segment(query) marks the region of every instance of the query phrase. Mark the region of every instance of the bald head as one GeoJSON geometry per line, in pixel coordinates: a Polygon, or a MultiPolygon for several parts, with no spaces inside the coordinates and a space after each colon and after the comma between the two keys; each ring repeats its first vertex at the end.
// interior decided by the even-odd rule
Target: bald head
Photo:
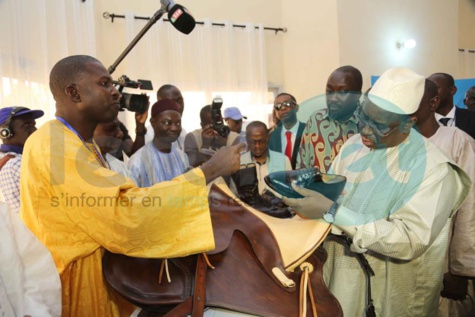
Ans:
{"type": "Polygon", "coordinates": [[[157,92],[157,100],[166,99],[170,99],[176,102],[180,107],[180,114],[183,114],[184,108],[184,99],[182,95],[180,90],[175,86],[170,84],[165,84],[160,87],[157,92]]]}
{"type": "Polygon", "coordinates": [[[439,79],[443,80],[443,82],[447,87],[454,86],[455,84],[455,82],[453,76],[449,74],[440,72],[438,73],[433,73],[433,74],[429,76],[429,80],[434,81],[434,79],[439,79]]]}
{"type": "Polygon", "coordinates": [[[438,94],[438,88],[436,84],[430,80],[429,79],[425,79],[425,84],[424,97],[427,96],[428,98],[432,98],[437,96],[438,94]]]}
{"type": "Polygon", "coordinates": [[[435,132],[433,127],[437,128],[439,125],[435,118],[435,113],[439,105],[438,86],[432,81],[428,79],[425,79],[424,92],[422,99],[421,99],[419,107],[415,115],[417,119],[416,124],[421,134],[429,138],[435,132]]]}
{"type": "Polygon", "coordinates": [[[93,57],[82,55],[76,55],[67,57],[59,61],[52,69],[50,75],[50,88],[56,102],[56,116],[60,117],[67,121],[81,136],[85,140],[90,140],[98,123],[107,122],[111,122],[117,115],[120,108],[120,101],[121,95],[116,88],[108,70],[104,66],[103,64],[93,57]]]}
{"type": "Polygon", "coordinates": [[[257,162],[261,163],[265,161],[267,157],[268,143],[268,132],[266,124],[260,121],[254,121],[249,123],[246,129],[246,140],[250,151],[254,157],[257,161],[257,162]]]}
{"type": "Polygon", "coordinates": [[[438,105],[438,99],[436,105],[433,98],[438,97],[438,86],[432,81],[428,79],[425,79],[424,93],[419,106],[418,112],[416,112],[416,116],[420,122],[424,120],[418,113],[422,112],[423,116],[433,116],[436,110],[436,106],[438,105]]]}
{"type": "Polygon", "coordinates": [[[254,121],[250,123],[249,123],[246,128],[246,132],[248,132],[252,130],[252,129],[259,128],[267,132],[267,127],[265,123],[260,121],[254,121]]]}
{"type": "Polygon", "coordinates": [[[475,86],[471,86],[466,92],[465,97],[463,101],[467,108],[472,111],[475,111],[475,86]]]}
{"type": "Polygon", "coordinates": [[[336,69],[334,72],[340,72],[346,74],[350,74],[352,79],[354,82],[354,91],[359,91],[360,93],[362,89],[362,85],[363,81],[361,72],[356,68],[355,67],[350,65],[345,65],[347,66],[342,66],[336,69]]]}
{"type": "Polygon", "coordinates": [[[73,55],[65,58],[56,63],[52,69],[50,73],[50,80],[49,85],[54,98],[57,101],[62,100],[65,96],[65,88],[69,85],[78,82],[86,73],[86,64],[91,62],[100,63],[98,60],[93,57],[85,55],[73,55]]]}
{"type": "Polygon", "coordinates": [[[455,85],[454,78],[450,74],[444,73],[434,73],[427,78],[435,83],[438,88],[438,95],[440,100],[440,104],[437,110],[437,112],[443,116],[445,116],[451,111],[454,106],[453,97],[457,91],[457,87],[455,85]]]}

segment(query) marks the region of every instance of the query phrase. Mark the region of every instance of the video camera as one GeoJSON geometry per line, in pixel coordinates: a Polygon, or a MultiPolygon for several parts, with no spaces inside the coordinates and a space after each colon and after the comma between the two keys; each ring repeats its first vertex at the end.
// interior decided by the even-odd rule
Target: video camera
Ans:
{"type": "Polygon", "coordinates": [[[222,98],[218,96],[213,99],[211,107],[212,128],[221,136],[225,138],[229,135],[230,131],[230,129],[228,126],[224,125],[223,118],[221,114],[221,109],[223,102],[222,98]]]}
{"type": "Polygon", "coordinates": [[[133,81],[129,79],[126,75],[122,75],[117,81],[113,81],[113,85],[114,84],[119,86],[118,91],[122,94],[122,98],[120,100],[120,111],[124,111],[125,108],[130,111],[139,113],[143,113],[147,110],[149,103],[149,97],[145,94],[131,94],[122,92],[125,87],[130,88],[148,90],[154,90],[151,81],[147,80],[143,80],[133,81]]]}

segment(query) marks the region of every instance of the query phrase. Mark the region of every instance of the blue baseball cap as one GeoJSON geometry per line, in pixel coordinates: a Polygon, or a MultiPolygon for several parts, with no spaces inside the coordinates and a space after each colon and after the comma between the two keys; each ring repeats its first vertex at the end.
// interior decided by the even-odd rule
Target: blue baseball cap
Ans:
{"type": "Polygon", "coordinates": [[[41,110],[32,110],[28,108],[22,107],[6,107],[1,109],[0,110],[0,126],[4,125],[10,116],[12,118],[27,114],[31,114],[33,115],[33,119],[36,119],[42,117],[45,113],[41,110]],[[16,108],[22,108],[16,112],[14,112],[16,108]]]}
{"type": "Polygon", "coordinates": [[[244,118],[245,119],[247,119],[247,117],[243,116],[240,111],[237,107],[230,107],[225,109],[223,115],[224,119],[240,120],[244,118]]]}

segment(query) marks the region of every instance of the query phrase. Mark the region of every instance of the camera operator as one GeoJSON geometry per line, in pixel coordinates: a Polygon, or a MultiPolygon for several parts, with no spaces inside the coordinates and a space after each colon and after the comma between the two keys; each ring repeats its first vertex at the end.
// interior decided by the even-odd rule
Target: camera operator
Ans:
{"type": "Polygon", "coordinates": [[[226,145],[233,145],[239,143],[239,134],[231,131],[227,136],[223,136],[224,132],[221,125],[217,127],[213,124],[212,109],[211,105],[207,105],[200,110],[200,124],[202,128],[193,131],[187,134],[185,138],[185,152],[189,158],[190,166],[196,167],[202,164],[208,160],[216,150],[226,145]]]}
{"type": "Polygon", "coordinates": [[[136,126],[135,135],[135,140],[133,140],[124,124],[119,121],[119,127],[123,135],[122,140],[120,147],[115,151],[108,153],[116,158],[122,161],[124,160],[123,153],[124,153],[129,157],[133,155],[137,150],[144,146],[145,142],[145,136],[147,132],[147,128],[145,126],[145,122],[148,117],[148,110],[143,113],[135,113],[135,122],[136,126]]]}
{"type": "Polygon", "coordinates": [[[149,98],[145,93],[137,94],[131,94],[122,92],[124,88],[130,88],[139,89],[143,88],[147,89],[151,89],[151,83],[145,80],[137,81],[130,80],[126,75],[123,75],[116,81],[112,83],[118,87],[118,91],[122,94],[122,98],[120,100],[120,110],[122,111],[127,110],[135,113],[135,140],[132,140],[128,130],[123,123],[119,121],[119,127],[122,133],[122,141],[119,147],[115,150],[110,152],[109,154],[118,159],[124,162],[124,152],[127,157],[132,156],[137,150],[144,146],[145,142],[145,136],[147,132],[147,128],[145,127],[145,123],[148,117],[149,98]]]}

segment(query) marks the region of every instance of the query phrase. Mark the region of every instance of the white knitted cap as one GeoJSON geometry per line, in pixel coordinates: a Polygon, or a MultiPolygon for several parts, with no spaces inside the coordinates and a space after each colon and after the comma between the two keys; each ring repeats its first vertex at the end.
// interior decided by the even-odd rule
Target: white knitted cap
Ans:
{"type": "Polygon", "coordinates": [[[368,95],[368,97],[373,104],[387,111],[399,114],[412,114],[416,112],[424,94],[425,82],[425,77],[416,73],[408,68],[400,67],[394,67],[384,72],[371,89],[368,95]]]}

